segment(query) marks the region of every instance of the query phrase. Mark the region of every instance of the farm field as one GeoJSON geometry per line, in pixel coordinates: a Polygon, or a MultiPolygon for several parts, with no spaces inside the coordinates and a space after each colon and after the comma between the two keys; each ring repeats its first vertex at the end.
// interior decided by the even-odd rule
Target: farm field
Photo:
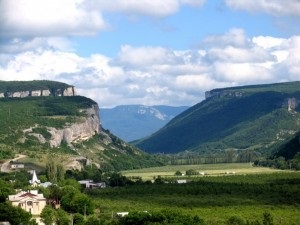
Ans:
{"type": "Polygon", "coordinates": [[[166,210],[181,215],[197,216],[203,220],[203,225],[248,224],[252,225],[269,224],[272,223],[263,223],[263,215],[266,213],[272,216],[273,225],[298,225],[300,220],[300,172],[274,170],[265,168],[259,168],[253,167],[248,164],[215,164],[213,165],[181,166],[170,166],[159,168],[151,168],[140,170],[128,171],[124,171],[122,175],[131,176],[142,176],[144,181],[159,175],[164,176],[169,183],[145,183],[133,184],[120,187],[92,190],[87,192],[93,199],[99,213],[99,217],[105,219],[117,212],[143,212],[143,211],[160,213],[166,210]],[[182,184],[172,183],[175,171],[179,170],[183,172],[191,168],[205,172],[211,176],[193,176],[188,183],[182,184]],[[245,223],[227,223],[231,217],[235,217],[245,223]],[[235,171],[236,175],[224,175],[225,171],[235,171]]]}
{"type": "Polygon", "coordinates": [[[184,174],[187,170],[192,169],[197,171],[201,173],[203,172],[207,176],[218,176],[228,174],[242,175],[247,174],[269,173],[280,172],[284,172],[286,171],[264,167],[254,167],[249,163],[223,163],[221,164],[210,164],[188,165],[170,165],[161,167],[143,168],[145,169],[130,170],[122,171],[122,175],[129,177],[140,177],[144,180],[153,180],[153,178],[159,176],[167,178],[170,177],[174,177],[175,171],[179,171],[184,174]]]}

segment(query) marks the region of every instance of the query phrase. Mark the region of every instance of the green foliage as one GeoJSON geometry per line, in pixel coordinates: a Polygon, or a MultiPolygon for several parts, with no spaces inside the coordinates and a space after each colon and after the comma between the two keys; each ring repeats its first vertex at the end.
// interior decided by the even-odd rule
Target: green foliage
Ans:
{"type": "Polygon", "coordinates": [[[63,90],[71,86],[67,84],[59,82],[54,81],[42,80],[36,80],[32,81],[0,81],[0,93],[13,92],[27,91],[42,90],[59,90],[57,89],[63,90]]]}
{"type": "Polygon", "coordinates": [[[133,212],[128,214],[128,216],[122,217],[118,220],[117,225],[152,225],[156,224],[173,225],[199,225],[203,224],[203,220],[202,220],[197,216],[186,215],[178,211],[166,210],[162,210],[164,211],[156,212],[133,212]]]}
{"type": "MultiPolygon", "coordinates": [[[[174,153],[186,151],[200,152],[202,154],[215,153],[219,153],[227,149],[252,150],[258,151],[266,155],[275,150],[276,147],[292,136],[292,132],[299,129],[298,121],[300,118],[299,113],[292,113],[288,111],[287,102],[287,98],[300,98],[300,82],[278,84],[222,89],[214,91],[221,93],[214,97],[206,99],[185,111],[173,119],[164,127],[146,139],[135,142],[136,146],[149,152],[155,152],[174,153]],[[241,95],[235,96],[235,92],[241,93],[241,95]]],[[[296,107],[296,112],[300,109],[296,107]]]]}
{"type": "Polygon", "coordinates": [[[77,190],[71,186],[65,186],[63,189],[63,196],[61,199],[61,204],[62,208],[68,212],[73,213],[79,213],[83,215],[84,214],[88,215],[93,213],[94,207],[94,205],[90,198],[85,194],[81,193],[77,190]]]}
{"type": "Polygon", "coordinates": [[[263,217],[263,225],[274,225],[273,218],[273,216],[268,212],[264,212],[263,217]]]}
{"type": "Polygon", "coordinates": [[[31,221],[31,214],[28,212],[27,212],[19,207],[15,207],[10,204],[12,203],[4,202],[2,203],[0,203],[0,221],[6,221],[10,222],[11,225],[18,225],[22,224],[31,225],[36,225],[35,221],[31,221]]]}
{"type": "Polygon", "coordinates": [[[59,163],[57,158],[53,156],[49,156],[51,157],[48,157],[48,160],[46,164],[46,175],[49,181],[53,183],[55,183],[60,182],[64,180],[65,171],[63,165],[60,163],[59,163]]]}
{"type": "Polygon", "coordinates": [[[199,175],[199,172],[193,169],[190,169],[186,171],[186,175],[190,176],[191,175],[199,175]]]}
{"type": "Polygon", "coordinates": [[[12,150],[4,149],[0,149],[0,159],[9,159],[14,158],[14,154],[15,155],[13,151],[12,150]]]}
{"type": "Polygon", "coordinates": [[[75,213],[73,216],[73,224],[76,225],[85,225],[84,216],[78,213],[75,213]]]}
{"type": "Polygon", "coordinates": [[[244,225],[246,224],[244,220],[242,218],[235,216],[230,217],[227,221],[227,225],[244,225]]]}
{"type": "Polygon", "coordinates": [[[56,224],[59,225],[68,225],[70,224],[70,220],[69,216],[65,211],[61,209],[57,209],[57,215],[56,224]]]}
{"type": "Polygon", "coordinates": [[[180,171],[176,171],[174,175],[177,176],[182,176],[182,172],[180,171]]]}
{"type": "Polygon", "coordinates": [[[222,176],[201,177],[185,184],[174,184],[170,179],[168,183],[158,185],[149,183],[142,184],[128,185],[123,187],[106,189],[92,190],[87,190],[87,192],[95,201],[96,207],[99,207],[103,214],[108,213],[112,211],[117,212],[119,211],[140,212],[147,210],[150,214],[154,211],[158,212],[164,209],[179,210],[182,214],[197,215],[204,219],[204,224],[216,224],[224,225],[229,223],[236,224],[262,225],[264,216],[262,212],[272,210],[274,224],[292,224],[293,220],[297,225],[300,197],[299,199],[300,191],[299,187],[300,181],[300,177],[299,173],[288,173],[284,173],[222,176]],[[280,223],[280,219],[285,222],[280,223]]]}
{"type": "Polygon", "coordinates": [[[10,185],[12,184],[4,181],[5,180],[0,179],[0,203],[5,201],[8,195],[14,194],[15,191],[14,190],[12,185],[10,185]]]}
{"type": "Polygon", "coordinates": [[[50,225],[54,224],[55,220],[56,222],[57,215],[56,210],[49,206],[45,206],[45,207],[42,212],[40,216],[42,220],[45,225],[50,225]]]}

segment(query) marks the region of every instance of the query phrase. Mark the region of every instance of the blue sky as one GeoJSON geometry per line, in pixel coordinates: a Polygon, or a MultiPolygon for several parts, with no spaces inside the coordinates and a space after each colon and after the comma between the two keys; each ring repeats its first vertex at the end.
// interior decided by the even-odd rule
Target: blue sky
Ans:
{"type": "Polygon", "coordinates": [[[97,101],[100,107],[110,107],[127,104],[163,105],[193,105],[203,100],[205,91],[215,88],[242,85],[270,83],[300,80],[300,1],[294,0],[126,0],[0,0],[0,80],[35,80],[44,79],[65,82],[75,86],[78,94],[87,96],[97,101]]]}

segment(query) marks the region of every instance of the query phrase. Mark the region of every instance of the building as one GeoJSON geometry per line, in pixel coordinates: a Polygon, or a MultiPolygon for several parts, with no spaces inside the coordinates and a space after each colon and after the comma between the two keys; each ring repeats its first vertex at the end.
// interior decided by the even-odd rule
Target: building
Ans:
{"type": "Polygon", "coordinates": [[[14,162],[10,164],[10,168],[13,169],[24,169],[25,167],[26,166],[22,163],[14,163],[14,162]]]}
{"type": "Polygon", "coordinates": [[[31,190],[29,191],[22,191],[15,195],[10,195],[8,196],[8,200],[13,203],[11,204],[14,206],[18,206],[25,210],[33,215],[40,215],[40,214],[46,205],[46,198],[44,198],[43,194],[38,194],[38,191],[36,190],[31,190]]]}
{"type": "Polygon", "coordinates": [[[80,180],[82,181],[78,181],[83,187],[91,189],[104,188],[106,188],[106,183],[104,182],[93,182],[93,180],[80,180]]]}
{"type": "Polygon", "coordinates": [[[28,181],[30,182],[28,183],[32,184],[30,185],[34,187],[39,186],[40,182],[41,183],[39,179],[37,177],[35,170],[33,170],[32,179],[28,181]]]}

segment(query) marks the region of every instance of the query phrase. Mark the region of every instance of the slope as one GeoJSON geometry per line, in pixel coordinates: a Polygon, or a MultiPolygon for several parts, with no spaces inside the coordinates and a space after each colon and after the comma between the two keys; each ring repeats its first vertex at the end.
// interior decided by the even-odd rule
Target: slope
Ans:
{"type": "Polygon", "coordinates": [[[149,137],[135,142],[136,146],[148,152],[154,153],[155,152],[176,153],[186,151],[192,151],[202,153],[210,153],[222,151],[230,149],[248,149],[255,150],[265,153],[271,151],[284,140],[294,134],[299,130],[299,114],[298,99],[300,99],[300,82],[288,82],[275,84],[238,87],[220,89],[216,89],[206,93],[207,99],[190,108],[173,119],[164,127],[149,137]]]}
{"type": "MultiPolygon", "coordinates": [[[[8,95],[0,97],[0,116],[1,120],[0,131],[0,159],[11,158],[17,153],[29,156],[34,163],[39,163],[52,154],[58,155],[65,159],[65,164],[72,164],[71,161],[78,162],[83,159],[89,161],[104,170],[116,170],[138,168],[156,165],[160,165],[160,163],[152,157],[136,148],[124,142],[108,131],[103,129],[100,125],[99,112],[99,108],[96,102],[83,96],[41,96],[37,97],[29,96],[23,98],[19,97],[11,97],[8,95]]],[[[17,83],[13,81],[13,89],[10,82],[4,87],[12,93],[19,91],[29,91],[25,89],[18,87],[17,83]]],[[[30,84],[23,82],[19,84],[33,90],[41,90],[45,87],[35,86],[30,86],[30,84]]],[[[56,86],[52,86],[48,81],[46,89],[58,90],[56,86]]],[[[70,86],[64,85],[64,89],[70,86]]]]}
{"type": "Polygon", "coordinates": [[[102,126],[107,129],[108,129],[117,136],[126,141],[131,141],[139,139],[148,136],[161,128],[174,117],[188,108],[187,106],[176,107],[168,106],[155,106],[133,105],[123,105],[112,108],[100,108],[100,115],[102,126]]]}

